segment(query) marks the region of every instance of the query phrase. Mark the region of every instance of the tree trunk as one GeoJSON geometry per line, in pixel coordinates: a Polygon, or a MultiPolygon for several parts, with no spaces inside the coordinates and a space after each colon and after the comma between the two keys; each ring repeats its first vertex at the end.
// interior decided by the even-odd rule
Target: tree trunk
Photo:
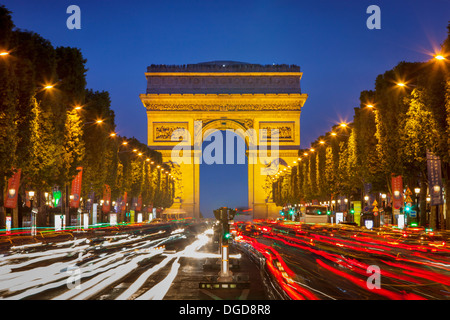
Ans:
{"type": "Polygon", "coordinates": [[[429,227],[434,230],[436,229],[437,223],[437,216],[438,206],[431,206],[431,210],[430,217],[429,227]]]}
{"type": "Polygon", "coordinates": [[[5,188],[7,188],[6,180],[5,176],[2,175],[0,178],[0,229],[5,229],[6,227],[6,209],[4,206],[4,202],[5,188]]]}

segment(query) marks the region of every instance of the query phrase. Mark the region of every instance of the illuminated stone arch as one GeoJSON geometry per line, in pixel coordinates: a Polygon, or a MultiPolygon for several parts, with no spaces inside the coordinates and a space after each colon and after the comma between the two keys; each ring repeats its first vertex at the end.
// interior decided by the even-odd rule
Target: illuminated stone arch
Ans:
{"type": "Polygon", "coordinates": [[[297,159],[300,146],[300,112],[308,96],[300,91],[300,81],[302,74],[298,66],[276,65],[262,65],[228,61],[215,61],[204,63],[180,66],[153,65],[147,68],[147,93],[139,95],[147,112],[148,124],[148,146],[163,153],[163,161],[173,161],[179,167],[181,195],[175,202],[172,208],[186,211],[191,217],[199,217],[200,192],[199,165],[198,159],[202,156],[202,143],[205,132],[212,129],[219,130],[234,130],[247,143],[248,171],[248,206],[253,210],[255,218],[264,218],[275,217],[279,211],[264,189],[267,184],[267,163],[272,163],[274,156],[280,164],[291,164],[297,159]],[[172,157],[172,150],[181,143],[170,138],[175,130],[184,130],[190,138],[185,141],[184,157],[191,159],[190,163],[176,163],[172,157]],[[275,140],[278,147],[276,155],[273,150],[275,140]],[[247,132],[254,132],[250,137],[247,132]],[[271,135],[275,131],[276,137],[271,135]]]}

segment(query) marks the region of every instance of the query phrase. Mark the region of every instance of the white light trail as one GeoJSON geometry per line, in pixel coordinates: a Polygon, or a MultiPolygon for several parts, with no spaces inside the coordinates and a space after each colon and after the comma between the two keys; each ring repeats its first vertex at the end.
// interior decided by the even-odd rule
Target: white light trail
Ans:
{"type": "MultiPolygon", "coordinates": [[[[166,294],[177,275],[180,266],[179,261],[180,257],[194,257],[198,255],[198,251],[211,240],[206,234],[207,230],[206,232],[202,234],[197,236],[197,240],[190,244],[183,250],[174,254],[168,256],[170,260],[166,259],[160,263],[165,265],[174,257],[176,257],[176,259],[172,265],[171,269],[168,275],[162,281],[155,285],[140,296],[135,299],[138,300],[162,300],[166,294]]],[[[125,299],[129,297],[141,287],[145,282],[149,275],[153,274],[153,272],[143,278],[138,279],[139,283],[135,285],[134,283],[130,288],[133,287],[126,295],[124,294],[120,296],[125,299]]]]}
{"type": "Polygon", "coordinates": [[[133,299],[135,294],[148,280],[151,276],[173,262],[169,274],[160,282],[139,296],[138,299],[163,299],[177,275],[180,267],[179,259],[183,257],[196,258],[219,257],[216,253],[198,252],[211,239],[205,234],[199,235],[196,240],[179,252],[171,253],[164,253],[164,244],[184,236],[178,228],[173,235],[155,240],[147,240],[145,236],[120,236],[111,238],[97,246],[92,246],[91,240],[83,239],[78,239],[61,243],[55,243],[53,248],[45,251],[27,253],[19,252],[9,255],[3,256],[0,268],[0,291],[6,292],[6,297],[0,297],[0,299],[15,300],[22,299],[32,296],[42,294],[48,290],[67,287],[67,290],[57,296],[53,297],[54,300],[81,299],[91,299],[106,289],[121,281],[125,277],[139,267],[140,262],[161,254],[166,255],[165,259],[145,272],[116,299],[120,300],[133,299]],[[86,257],[95,254],[97,248],[101,248],[128,245],[119,251],[108,251],[99,255],[94,259],[83,262],[86,257]],[[78,288],[69,286],[71,275],[74,270],[78,270],[80,284],[78,288]],[[39,267],[21,271],[16,271],[20,268],[31,266],[39,262],[39,267]],[[61,262],[53,262],[63,258],[69,258],[69,261],[61,262]],[[48,260],[49,264],[43,266],[48,260]]]}
{"type": "Polygon", "coordinates": [[[173,263],[170,271],[168,275],[160,282],[147,291],[143,294],[139,296],[136,300],[162,300],[166,294],[175,278],[177,276],[180,265],[179,260],[180,256],[179,255],[173,263]]]}

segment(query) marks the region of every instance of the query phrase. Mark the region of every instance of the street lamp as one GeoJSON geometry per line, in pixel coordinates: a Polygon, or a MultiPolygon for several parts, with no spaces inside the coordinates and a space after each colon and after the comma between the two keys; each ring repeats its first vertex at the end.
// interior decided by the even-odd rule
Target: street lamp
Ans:
{"type": "Polygon", "coordinates": [[[408,87],[417,87],[417,86],[412,84],[408,84],[404,82],[398,82],[397,81],[396,86],[403,88],[408,87]]]}
{"type": "Polygon", "coordinates": [[[416,188],[414,189],[416,196],[416,207],[417,209],[416,210],[420,209],[419,208],[419,195],[421,190],[419,189],[421,188],[416,188]]]}
{"type": "Polygon", "coordinates": [[[1,51],[0,54],[0,56],[8,56],[9,54],[9,52],[5,51],[1,51]]]}
{"type": "Polygon", "coordinates": [[[102,124],[103,122],[103,120],[102,119],[98,119],[98,120],[87,122],[83,123],[86,125],[87,124],[95,124],[93,123],[98,124],[102,124]]]}
{"type": "Polygon", "coordinates": [[[30,201],[31,208],[33,208],[33,202],[35,194],[35,192],[33,191],[29,191],[28,194],[30,201]]]}

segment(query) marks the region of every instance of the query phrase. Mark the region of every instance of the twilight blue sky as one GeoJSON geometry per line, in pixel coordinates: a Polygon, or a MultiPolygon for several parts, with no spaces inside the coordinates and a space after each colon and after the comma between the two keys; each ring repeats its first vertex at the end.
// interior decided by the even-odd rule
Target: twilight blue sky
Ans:
{"type": "MultiPolygon", "coordinates": [[[[352,121],[353,108],[359,105],[359,95],[362,90],[373,89],[376,76],[392,68],[400,61],[424,61],[440,46],[447,34],[446,27],[450,19],[450,1],[446,0],[356,0],[278,1],[254,0],[247,1],[185,0],[151,1],[79,0],[2,0],[3,4],[11,11],[16,27],[33,31],[51,41],[54,46],[79,47],[87,61],[87,74],[88,88],[109,91],[119,134],[136,138],[146,143],[146,114],[139,98],[139,93],[145,93],[146,83],[144,73],[149,64],[185,64],[216,60],[231,60],[264,64],[298,64],[303,72],[302,91],[309,95],[301,115],[301,146],[305,148],[319,136],[330,130],[331,126],[343,120],[352,121]],[[67,8],[71,3],[81,7],[81,30],[70,30],[66,28],[67,8]],[[381,30],[370,30],[366,27],[367,7],[374,4],[381,8],[381,30]]],[[[224,205],[237,206],[246,205],[246,181],[247,171],[245,165],[225,165],[201,169],[201,192],[202,212],[213,210],[216,205],[206,201],[212,198],[226,200],[224,205]],[[218,180],[235,189],[240,198],[214,187],[218,180]]]]}

